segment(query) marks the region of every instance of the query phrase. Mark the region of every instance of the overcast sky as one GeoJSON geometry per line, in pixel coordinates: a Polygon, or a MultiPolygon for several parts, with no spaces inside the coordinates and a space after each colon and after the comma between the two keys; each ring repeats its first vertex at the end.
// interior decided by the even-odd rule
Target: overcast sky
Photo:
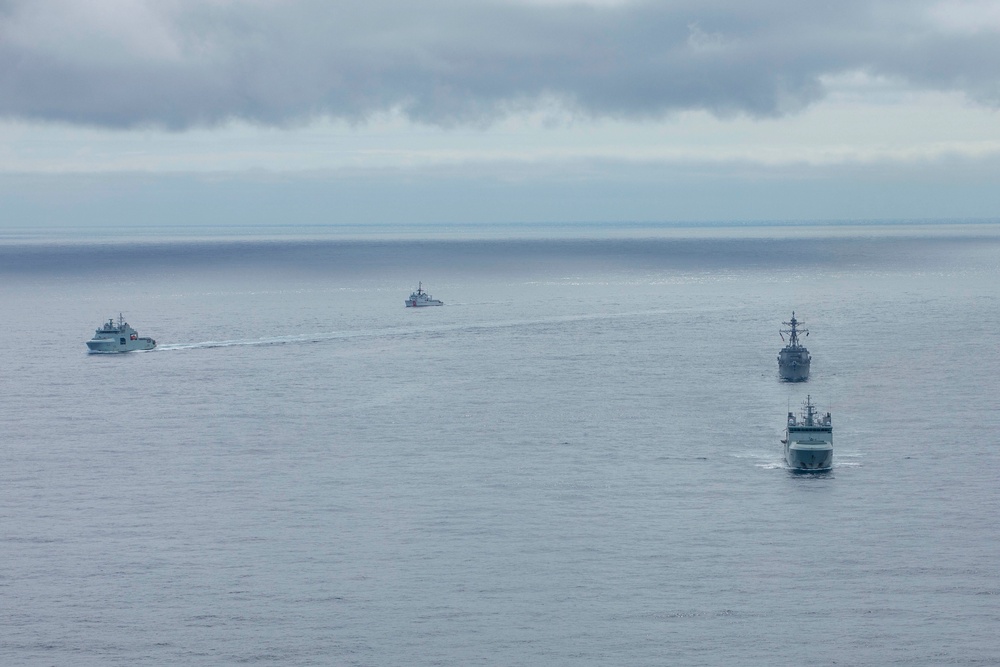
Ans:
{"type": "Polygon", "coordinates": [[[832,3],[774,0],[421,0],[190,0],[0,0],[0,208],[0,226],[195,223],[199,224],[656,221],[1000,217],[1000,0],[842,0],[832,3]]]}

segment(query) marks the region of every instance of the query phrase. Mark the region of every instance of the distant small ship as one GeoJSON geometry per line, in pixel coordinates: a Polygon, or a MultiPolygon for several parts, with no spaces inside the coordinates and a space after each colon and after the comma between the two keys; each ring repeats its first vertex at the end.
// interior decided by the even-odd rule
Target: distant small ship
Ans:
{"type": "Polygon", "coordinates": [[[127,324],[120,312],[117,325],[112,317],[95,331],[94,337],[85,343],[91,353],[119,353],[140,350],[153,350],[156,346],[156,340],[146,337],[139,337],[137,331],[127,324]]]}
{"type": "MultiPolygon", "coordinates": [[[[783,322],[789,329],[779,330],[779,335],[787,333],[789,337],[786,346],[781,349],[777,358],[780,376],[785,380],[795,382],[807,380],[809,376],[811,357],[806,347],[800,344],[798,336],[800,322],[796,320],[794,310],[790,322],[783,322]]],[[[808,336],[808,330],[802,330],[808,336]]]]}
{"type": "Polygon", "coordinates": [[[828,470],[832,467],[833,451],[833,436],[832,417],[828,411],[822,418],[816,414],[815,407],[811,402],[811,396],[807,396],[807,400],[804,404],[804,410],[798,420],[792,412],[788,413],[785,439],[783,439],[785,459],[788,466],[794,470],[807,471],[819,471],[828,470]]]}
{"type": "Polygon", "coordinates": [[[442,301],[432,298],[429,294],[422,290],[422,281],[418,285],[418,290],[412,292],[410,296],[405,303],[406,307],[414,307],[439,306],[444,305],[442,301]]]}

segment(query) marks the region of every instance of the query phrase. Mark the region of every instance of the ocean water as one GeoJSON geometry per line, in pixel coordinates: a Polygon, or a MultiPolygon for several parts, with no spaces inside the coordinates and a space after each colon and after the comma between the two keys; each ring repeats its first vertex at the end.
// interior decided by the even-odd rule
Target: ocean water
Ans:
{"type": "Polygon", "coordinates": [[[644,231],[630,235],[505,239],[443,234],[433,238],[249,237],[245,238],[7,239],[0,242],[0,336],[7,348],[0,372],[0,665],[990,665],[1000,663],[1000,417],[997,406],[1000,316],[1000,225],[923,225],[644,231]],[[793,474],[781,462],[783,419],[808,396],[834,416],[835,468],[824,475],[793,474]],[[781,383],[777,377],[778,330],[794,311],[808,329],[813,372],[807,384],[781,383]],[[124,355],[87,355],[84,343],[100,323],[120,312],[159,349],[124,355]],[[419,280],[445,307],[407,310],[402,303],[419,280]]]}

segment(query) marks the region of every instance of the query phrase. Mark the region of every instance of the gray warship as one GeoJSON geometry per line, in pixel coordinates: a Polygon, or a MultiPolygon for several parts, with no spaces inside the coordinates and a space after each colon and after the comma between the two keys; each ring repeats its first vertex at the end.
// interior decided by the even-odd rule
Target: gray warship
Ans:
{"type": "Polygon", "coordinates": [[[782,440],[786,463],[791,469],[799,471],[824,471],[832,468],[833,450],[833,431],[831,415],[828,411],[824,417],[816,414],[815,407],[811,402],[811,396],[807,396],[802,414],[798,420],[792,411],[788,413],[785,439],[782,440]]]}
{"type": "Polygon", "coordinates": [[[112,317],[95,331],[94,337],[85,343],[91,353],[120,353],[139,350],[153,350],[156,346],[156,340],[146,337],[139,337],[137,331],[128,324],[120,313],[117,324],[112,317]]]}
{"type": "Polygon", "coordinates": [[[799,329],[800,322],[796,320],[794,310],[790,322],[783,322],[789,329],[778,330],[784,341],[784,333],[790,334],[786,346],[781,349],[777,358],[780,377],[787,381],[797,382],[807,380],[809,375],[811,357],[806,347],[799,343],[799,334],[802,330],[808,337],[808,329],[799,329]]]}

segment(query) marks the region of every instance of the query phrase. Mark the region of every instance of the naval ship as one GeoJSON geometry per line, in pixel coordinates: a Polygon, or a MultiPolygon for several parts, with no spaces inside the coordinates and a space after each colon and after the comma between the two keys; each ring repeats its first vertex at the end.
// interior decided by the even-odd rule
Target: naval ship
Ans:
{"type": "Polygon", "coordinates": [[[794,310],[790,322],[783,322],[789,329],[778,330],[784,341],[783,333],[789,334],[789,338],[785,347],[781,349],[777,358],[780,376],[783,380],[796,382],[808,380],[811,358],[807,349],[799,343],[798,333],[802,330],[808,337],[808,329],[798,329],[801,322],[796,320],[794,310]]]}
{"type": "Polygon", "coordinates": [[[418,290],[412,292],[410,296],[405,302],[406,307],[414,307],[439,306],[444,305],[442,301],[432,298],[429,294],[422,290],[422,281],[418,285],[418,290]]]}
{"type": "Polygon", "coordinates": [[[791,469],[801,471],[822,471],[832,468],[833,450],[833,431],[831,415],[828,411],[824,417],[816,414],[815,407],[811,402],[811,396],[807,396],[807,400],[804,404],[804,409],[798,420],[792,411],[788,413],[785,439],[782,440],[786,463],[791,469]]]}
{"type": "Polygon", "coordinates": [[[95,331],[94,337],[85,343],[91,353],[118,353],[139,350],[151,350],[155,348],[157,342],[151,338],[138,336],[138,332],[128,324],[120,313],[117,324],[112,317],[95,331]]]}

